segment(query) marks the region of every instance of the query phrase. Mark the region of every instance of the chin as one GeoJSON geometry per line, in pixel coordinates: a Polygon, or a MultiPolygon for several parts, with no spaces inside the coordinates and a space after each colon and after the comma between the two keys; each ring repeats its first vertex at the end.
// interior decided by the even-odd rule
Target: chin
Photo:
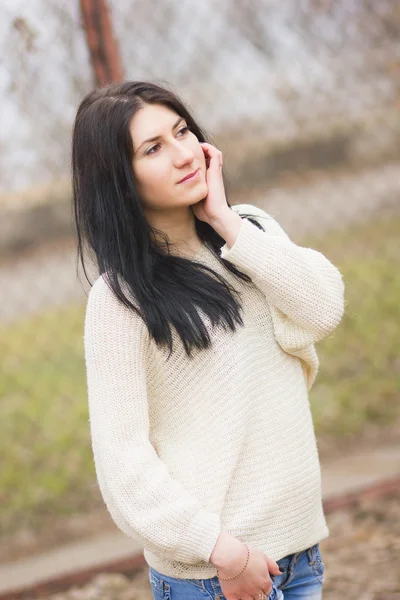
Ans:
{"type": "Polygon", "coordinates": [[[200,184],[193,190],[193,194],[198,198],[197,201],[199,201],[203,199],[207,196],[208,192],[208,187],[205,181],[204,183],[200,184]]]}

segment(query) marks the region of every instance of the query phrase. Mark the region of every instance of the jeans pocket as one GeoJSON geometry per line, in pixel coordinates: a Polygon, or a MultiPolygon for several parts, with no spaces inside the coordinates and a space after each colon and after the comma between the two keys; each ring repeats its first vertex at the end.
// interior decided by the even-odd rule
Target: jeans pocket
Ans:
{"type": "Polygon", "coordinates": [[[320,583],[324,583],[324,579],[325,567],[320,551],[319,544],[317,544],[310,548],[310,561],[309,563],[315,576],[320,583]]]}
{"type": "Polygon", "coordinates": [[[278,600],[278,594],[277,589],[274,584],[272,588],[272,589],[267,599],[268,600],[278,600]]]}
{"type": "Polygon", "coordinates": [[[154,570],[150,568],[149,571],[149,578],[153,596],[154,600],[170,600],[171,596],[170,591],[170,585],[159,576],[154,570]]]}

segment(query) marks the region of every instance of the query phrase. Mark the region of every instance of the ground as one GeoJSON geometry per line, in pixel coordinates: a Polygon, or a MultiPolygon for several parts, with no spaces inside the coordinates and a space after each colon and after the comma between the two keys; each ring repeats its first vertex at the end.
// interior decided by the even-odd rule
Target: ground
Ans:
{"type": "MultiPolygon", "coordinates": [[[[321,551],[325,567],[324,600],[398,600],[400,596],[400,499],[398,495],[389,495],[377,501],[364,499],[350,508],[336,511],[327,517],[330,537],[321,542],[321,551]]],[[[153,600],[148,579],[148,568],[146,567],[129,577],[119,574],[101,574],[95,577],[85,586],[72,588],[68,591],[50,596],[52,600],[153,600]]]]}

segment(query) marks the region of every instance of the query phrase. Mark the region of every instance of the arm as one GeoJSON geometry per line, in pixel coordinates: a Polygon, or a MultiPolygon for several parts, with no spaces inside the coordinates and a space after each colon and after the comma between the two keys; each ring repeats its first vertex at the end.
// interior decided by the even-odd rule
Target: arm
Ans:
{"type": "Polygon", "coordinates": [[[262,210],[251,205],[239,205],[226,213],[223,219],[213,223],[213,227],[228,242],[221,248],[221,257],[227,259],[251,277],[253,282],[265,295],[269,303],[276,309],[276,329],[285,328],[286,347],[295,351],[320,340],[333,331],[342,318],[344,307],[344,286],[340,272],[326,257],[316,250],[299,246],[292,242],[276,221],[262,210]],[[261,231],[255,225],[236,214],[238,211],[252,213],[266,231],[261,231]]]}
{"type": "Polygon", "coordinates": [[[109,510],[120,529],[137,540],[142,546],[167,559],[191,563],[209,560],[221,530],[220,519],[218,515],[203,509],[198,499],[194,497],[177,481],[170,476],[166,466],[159,458],[149,439],[149,425],[146,380],[147,329],[140,317],[120,304],[103,279],[99,278],[90,291],[85,320],[85,351],[91,435],[95,464],[100,488],[109,510]]]}

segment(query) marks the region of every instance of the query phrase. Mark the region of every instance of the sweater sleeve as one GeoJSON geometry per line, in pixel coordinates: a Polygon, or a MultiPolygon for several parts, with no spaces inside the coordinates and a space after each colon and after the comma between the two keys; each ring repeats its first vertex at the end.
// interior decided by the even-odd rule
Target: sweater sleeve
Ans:
{"type": "Polygon", "coordinates": [[[177,481],[173,479],[149,440],[149,423],[146,372],[148,333],[144,323],[137,314],[122,305],[100,276],[93,286],[90,292],[86,309],[84,341],[91,437],[96,473],[101,493],[113,519],[122,531],[133,538],[144,548],[148,549],[161,557],[186,563],[208,562],[221,530],[220,516],[205,510],[197,499],[177,481]]]}
{"type": "Polygon", "coordinates": [[[264,231],[244,218],[237,239],[230,249],[226,243],[221,250],[221,257],[227,259],[251,277],[252,281],[266,297],[270,305],[276,339],[285,351],[301,358],[309,369],[308,376],[308,389],[313,384],[318,366],[318,361],[313,344],[319,341],[332,332],[340,322],[344,311],[344,284],[339,270],[319,251],[299,246],[292,242],[278,223],[262,209],[251,205],[239,205],[232,207],[235,212],[251,214],[263,227],[264,231]]]}

